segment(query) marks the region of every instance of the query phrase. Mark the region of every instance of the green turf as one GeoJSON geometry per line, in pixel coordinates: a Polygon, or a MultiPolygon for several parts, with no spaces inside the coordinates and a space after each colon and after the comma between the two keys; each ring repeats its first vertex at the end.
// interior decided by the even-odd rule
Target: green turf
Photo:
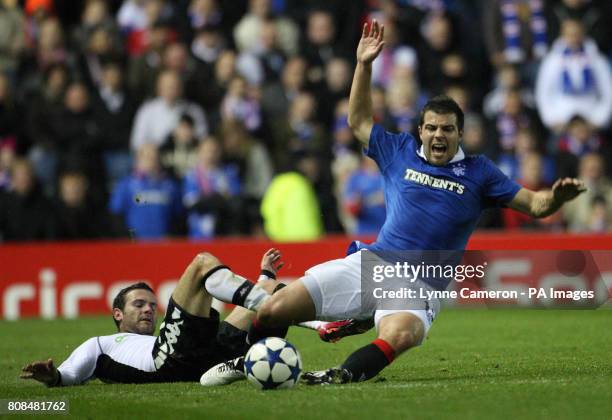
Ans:
{"type": "MultiPolygon", "coordinates": [[[[48,389],[35,382],[17,379],[20,367],[30,360],[51,357],[61,362],[76,345],[93,335],[113,333],[110,317],[48,322],[35,320],[0,323],[0,398],[29,399],[69,399],[71,416],[82,418],[193,418],[216,419],[240,418],[296,420],[306,418],[378,419],[403,418],[612,418],[612,310],[539,311],[535,310],[449,310],[441,312],[425,344],[401,357],[385,370],[379,379],[360,384],[324,387],[299,386],[291,390],[260,391],[243,382],[220,388],[204,388],[196,384],[109,385],[96,381],[84,386],[48,389]]],[[[295,328],[288,337],[301,351],[306,369],[320,369],[339,363],[353,350],[373,339],[371,334],[347,339],[335,345],[320,342],[313,332],[295,328]]]]}

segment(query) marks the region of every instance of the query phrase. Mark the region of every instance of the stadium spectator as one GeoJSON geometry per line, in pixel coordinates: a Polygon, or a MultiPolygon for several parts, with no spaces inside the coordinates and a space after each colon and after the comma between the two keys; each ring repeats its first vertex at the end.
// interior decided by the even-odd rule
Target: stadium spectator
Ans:
{"type": "Polygon", "coordinates": [[[612,15],[612,11],[609,2],[605,0],[601,1],[597,0],[562,0],[555,2],[552,6],[552,17],[549,31],[551,39],[556,39],[560,34],[562,22],[569,18],[581,21],[589,38],[593,39],[597,44],[600,51],[609,52],[612,47],[612,34],[609,28],[608,17],[612,15]]]}
{"type": "Polygon", "coordinates": [[[11,184],[11,169],[13,165],[16,158],[16,142],[12,139],[4,139],[0,141],[0,194],[5,191],[9,191],[11,184]]]}
{"type": "Polygon", "coordinates": [[[15,159],[11,169],[11,191],[0,192],[0,240],[5,241],[25,241],[48,240],[54,239],[56,232],[55,221],[53,217],[53,208],[51,204],[41,191],[35,177],[31,163],[23,159],[15,159]]]}
{"type": "Polygon", "coordinates": [[[137,150],[142,144],[149,143],[159,146],[173,130],[178,122],[181,115],[187,114],[193,117],[196,137],[207,135],[208,128],[204,112],[199,105],[188,101],[183,98],[183,85],[178,74],[174,71],[166,70],[159,74],[157,81],[157,96],[141,105],[137,112],[132,130],[130,143],[132,150],[137,150]]]}
{"type": "Polygon", "coordinates": [[[188,236],[192,239],[211,239],[217,235],[224,235],[235,233],[238,227],[239,213],[241,203],[239,199],[241,188],[238,170],[234,165],[225,165],[222,161],[222,149],[217,138],[210,136],[203,139],[198,148],[196,166],[183,178],[182,202],[187,211],[187,218],[188,236]]]}
{"type": "Polygon", "coordinates": [[[182,115],[177,125],[160,148],[161,165],[167,173],[173,176],[177,181],[182,180],[185,175],[195,166],[197,157],[197,148],[199,143],[194,131],[194,123],[193,118],[188,115],[182,115]]]}
{"type": "Polygon", "coordinates": [[[210,75],[203,70],[203,66],[196,60],[190,56],[186,44],[179,42],[171,42],[165,49],[163,53],[163,69],[168,70],[175,71],[180,77],[183,83],[186,100],[201,104],[203,100],[203,92],[207,89],[209,81],[208,79],[210,75]]]}
{"type": "Polygon", "coordinates": [[[401,42],[399,30],[395,21],[392,20],[385,23],[385,47],[381,53],[381,58],[373,63],[372,74],[372,78],[373,84],[387,88],[390,83],[397,73],[415,75],[418,70],[418,59],[416,51],[414,48],[401,42]]]}
{"type": "Polygon", "coordinates": [[[263,225],[260,214],[261,201],[273,177],[274,170],[271,158],[265,146],[258,140],[249,135],[243,124],[236,120],[224,120],[221,126],[221,134],[224,160],[225,164],[233,165],[239,169],[240,182],[243,187],[241,197],[242,202],[241,233],[263,235],[263,225]]]}
{"type": "Polygon", "coordinates": [[[223,161],[227,164],[233,165],[239,169],[240,182],[242,186],[242,191],[244,196],[261,200],[272,178],[274,171],[271,159],[267,150],[258,140],[250,136],[244,125],[241,121],[233,119],[228,119],[222,122],[220,129],[222,141],[223,157],[223,161]]]}
{"type": "Polygon", "coordinates": [[[300,51],[300,55],[304,57],[309,64],[308,79],[313,83],[322,83],[325,75],[324,65],[335,57],[347,56],[342,44],[336,43],[337,29],[333,14],[325,9],[313,9],[308,14],[307,20],[306,33],[301,42],[300,51]]]}
{"type": "Polygon", "coordinates": [[[115,230],[118,234],[144,240],[153,240],[162,239],[179,229],[177,219],[182,216],[182,210],[179,191],[173,180],[167,177],[161,172],[157,147],[152,144],[142,144],[136,152],[133,174],[123,179],[116,185],[111,197],[109,208],[114,217],[115,230]]]}
{"type": "Polygon", "coordinates": [[[579,197],[569,205],[564,208],[563,215],[568,225],[569,231],[584,232],[602,232],[612,230],[612,182],[604,173],[605,162],[601,155],[594,153],[589,153],[582,156],[580,160],[578,175],[580,179],[584,181],[588,188],[587,192],[579,197]]]}
{"type": "MultiPolygon", "coordinates": [[[[358,169],[360,162],[360,154],[361,150],[348,125],[348,97],[338,102],[335,111],[335,120],[332,126],[333,135],[331,173],[333,177],[333,183],[334,187],[333,191],[334,197],[337,203],[342,203],[345,187],[348,179],[352,173],[358,169]]],[[[355,232],[356,219],[347,210],[345,206],[340,205],[338,215],[340,221],[346,232],[355,232]]]]}
{"type": "Polygon", "coordinates": [[[30,142],[28,153],[28,157],[32,161],[36,175],[46,191],[52,191],[56,180],[58,156],[58,147],[55,135],[55,122],[62,109],[64,100],[65,90],[69,82],[68,68],[60,63],[50,67],[44,74],[44,82],[41,87],[31,99],[26,115],[27,123],[25,129],[30,142]]]}
{"type": "Polygon", "coordinates": [[[138,56],[149,49],[157,36],[162,36],[155,34],[156,30],[165,28],[167,35],[173,38],[176,36],[176,31],[172,24],[175,19],[175,3],[164,0],[129,0],[123,4],[118,13],[118,22],[121,29],[125,35],[125,40],[128,54],[132,57],[138,56]]]}
{"type": "Polygon", "coordinates": [[[33,47],[24,54],[21,64],[20,69],[22,83],[26,89],[34,89],[40,82],[40,75],[42,74],[54,64],[63,64],[73,68],[74,64],[74,52],[69,50],[65,43],[64,34],[58,20],[53,17],[48,17],[40,22],[40,27],[37,32],[39,34],[33,47]]]}
{"type": "Polygon", "coordinates": [[[25,46],[24,29],[24,15],[16,0],[3,0],[0,3],[0,73],[4,73],[8,75],[11,80],[14,80],[19,63],[20,54],[23,52],[25,46]]]}
{"type": "Polygon", "coordinates": [[[523,64],[522,68],[527,69],[531,62],[540,60],[547,52],[549,40],[549,30],[548,25],[550,17],[550,11],[545,1],[541,0],[493,0],[483,3],[483,17],[484,37],[490,61],[496,68],[508,63],[515,64],[523,64]]]}
{"type": "Polygon", "coordinates": [[[120,51],[118,45],[115,45],[113,35],[110,29],[103,26],[99,26],[89,32],[85,44],[77,57],[79,74],[90,90],[95,90],[101,86],[103,75],[103,66],[105,62],[118,60],[120,56],[120,51]]]}
{"type": "Polygon", "coordinates": [[[271,121],[271,125],[273,138],[273,154],[275,163],[278,168],[286,168],[291,159],[292,155],[304,152],[321,152],[326,151],[327,141],[324,128],[316,119],[316,111],[317,105],[315,97],[311,93],[305,92],[301,92],[294,98],[289,107],[289,112],[286,118],[281,118],[271,121]]]}
{"type": "Polygon", "coordinates": [[[14,141],[19,139],[21,141],[23,127],[22,116],[23,110],[14,94],[10,81],[6,74],[0,72],[0,141],[11,139],[14,141]]]}
{"type": "Polygon", "coordinates": [[[285,117],[293,100],[306,85],[306,75],[307,65],[305,59],[299,56],[295,56],[288,59],[283,69],[279,80],[267,84],[263,87],[261,103],[264,116],[267,120],[272,120],[285,117]]]}
{"type": "MultiPolygon", "coordinates": [[[[533,130],[526,128],[521,128],[516,134],[515,146],[512,151],[502,152],[499,157],[497,163],[499,169],[507,176],[512,179],[520,182],[523,164],[523,160],[529,157],[531,154],[536,153],[540,156],[541,176],[541,184],[546,185],[551,185],[557,177],[555,161],[552,157],[541,154],[541,147],[533,130]]],[[[535,182],[533,176],[530,176],[531,182],[535,182]]]]}
{"type": "Polygon", "coordinates": [[[515,147],[515,143],[519,130],[527,128],[533,130],[538,137],[543,131],[537,112],[527,107],[522,101],[520,91],[514,89],[506,92],[504,105],[500,113],[496,114],[492,122],[495,128],[495,136],[498,145],[502,152],[511,150],[515,147]]]}
{"type": "Polygon", "coordinates": [[[261,125],[261,112],[260,105],[256,97],[253,93],[253,88],[249,86],[246,79],[240,76],[234,76],[230,81],[228,87],[227,92],[221,103],[221,116],[222,120],[236,119],[242,122],[247,129],[251,132],[257,131],[261,125]]]}
{"type": "Polygon", "coordinates": [[[583,25],[579,20],[567,19],[561,23],[561,35],[554,43],[550,51],[543,60],[538,74],[535,90],[537,107],[543,123],[552,130],[558,133],[573,116],[578,115],[582,117],[595,127],[602,129],[606,128],[612,115],[612,73],[610,64],[599,51],[595,43],[590,39],[585,37],[583,25]]]}
{"type": "MultiPolygon", "coordinates": [[[[470,83],[470,89],[478,91],[482,88],[473,80],[476,76],[476,71],[468,63],[467,52],[462,49],[457,29],[450,15],[446,14],[430,14],[423,23],[422,38],[417,46],[418,60],[418,79],[424,92],[429,95],[441,93],[448,84],[463,84],[470,83]]],[[[470,58],[471,63],[476,60],[470,58]]]]}
{"type": "Polygon", "coordinates": [[[296,161],[295,169],[290,171],[278,174],[273,179],[262,200],[261,213],[264,223],[265,232],[269,239],[278,242],[305,241],[319,239],[324,233],[323,222],[321,218],[320,204],[312,184],[302,172],[307,169],[304,164],[311,166],[313,162],[302,162],[302,166],[296,161]]]}
{"type": "Polygon", "coordinates": [[[85,51],[91,33],[99,28],[104,28],[111,35],[113,44],[118,47],[120,41],[118,32],[119,28],[110,11],[108,3],[104,0],[90,0],[85,3],[78,26],[72,31],[72,39],[74,43],[81,51],[85,51]]]}
{"type": "Polygon", "coordinates": [[[560,134],[556,142],[557,152],[557,159],[559,167],[559,172],[561,176],[577,176],[579,162],[580,158],[589,153],[605,153],[605,142],[603,136],[599,135],[585,119],[579,116],[574,116],[560,134]]]}
{"type": "Polygon", "coordinates": [[[52,123],[52,129],[60,159],[58,160],[59,169],[79,169],[84,170],[91,181],[91,193],[100,197],[104,196],[106,190],[105,179],[105,174],[102,157],[103,144],[105,131],[102,125],[101,115],[97,112],[93,105],[88,91],[85,85],[80,82],[73,82],[67,87],[64,99],[64,105],[52,123]]]}
{"type": "Polygon", "coordinates": [[[77,171],[69,171],[61,174],[59,178],[58,196],[54,203],[54,215],[57,224],[55,237],[59,240],[98,239],[107,236],[110,229],[108,217],[104,206],[92,199],[88,193],[88,186],[89,182],[85,173],[77,171]]]}
{"type": "Polygon", "coordinates": [[[418,102],[419,98],[419,94],[418,87],[414,80],[410,79],[395,80],[391,83],[387,92],[387,102],[390,120],[392,129],[398,131],[411,132],[415,129],[418,116],[419,106],[418,102]]]}
{"type": "Polygon", "coordinates": [[[325,76],[324,83],[320,84],[316,93],[318,107],[317,108],[317,119],[323,123],[327,128],[331,125],[337,103],[348,96],[350,90],[351,76],[351,63],[346,59],[339,57],[335,57],[324,64],[325,76]]]}
{"type": "Polygon", "coordinates": [[[219,107],[226,93],[230,80],[237,74],[236,67],[236,55],[234,51],[230,50],[224,50],[219,56],[214,65],[213,77],[203,95],[203,106],[207,114],[212,129],[214,129],[221,118],[219,107]]]}
{"type": "Polygon", "coordinates": [[[343,202],[343,206],[357,221],[355,230],[352,233],[359,235],[372,235],[377,234],[385,221],[386,213],[383,185],[383,178],[375,162],[366,156],[362,156],[360,168],[350,176],[345,187],[343,202]]]}
{"type": "Polygon", "coordinates": [[[192,30],[197,31],[207,27],[218,27],[222,25],[223,21],[223,12],[219,6],[217,0],[191,0],[187,10],[187,16],[192,30]]]}
{"type": "Polygon", "coordinates": [[[130,133],[136,110],[136,100],[132,94],[127,88],[124,78],[124,66],[119,61],[109,61],[102,64],[100,84],[96,90],[94,98],[95,106],[103,132],[103,158],[108,182],[112,187],[118,180],[130,174],[132,164],[132,157],[130,153],[130,133]]]}
{"type": "Polygon", "coordinates": [[[273,14],[270,0],[250,0],[248,11],[242,18],[235,27],[233,33],[235,43],[239,51],[252,51],[257,48],[257,44],[262,39],[261,34],[266,21],[272,19],[276,27],[276,31],[278,35],[278,45],[285,55],[295,55],[297,51],[299,34],[297,25],[289,19],[282,17],[275,17],[273,14]]]}
{"type": "Polygon", "coordinates": [[[149,40],[145,50],[140,54],[129,58],[128,75],[127,79],[130,90],[141,100],[148,99],[155,91],[156,83],[162,70],[162,59],[164,51],[171,41],[171,30],[165,22],[157,22],[152,27],[150,31],[149,40]]]}
{"type": "MultiPolygon", "coordinates": [[[[522,155],[519,164],[517,182],[526,188],[538,190],[547,187],[544,178],[544,162],[541,154],[536,151],[530,151],[522,155]]],[[[559,229],[561,221],[561,213],[557,213],[544,218],[534,218],[533,216],[523,213],[511,208],[503,208],[502,212],[504,223],[504,227],[511,230],[516,229],[559,229]]]]}
{"type": "Polygon", "coordinates": [[[276,22],[272,19],[267,19],[262,22],[261,29],[259,33],[259,40],[249,49],[243,51],[239,54],[237,65],[239,70],[247,79],[252,84],[258,85],[277,79],[281,72],[286,60],[286,55],[279,46],[277,28],[276,22]]]}
{"type": "Polygon", "coordinates": [[[521,102],[530,108],[535,108],[535,100],[532,89],[524,87],[522,85],[520,72],[518,70],[517,66],[510,64],[504,64],[497,69],[494,82],[494,89],[485,96],[483,104],[483,109],[484,113],[488,118],[492,118],[502,112],[505,104],[508,92],[518,90],[520,93],[521,102]]]}
{"type": "Polygon", "coordinates": [[[465,118],[464,123],[463,141],[462,146],[466,154],[484,154],[490,157],[493,155],[490,144],[491,142],[486,140],[484,121],[478,114],[465,118]]]}
{"type": "Polygon", "coordinates": [[[199,62],[205,65],[205,70],[210,76],[213,72],[215,63],[222,51],[226,49],[227,39],[223,37],[219,27],[211,25],[205,25],[197,30],[190,46],[190,52],[199,62]]]}

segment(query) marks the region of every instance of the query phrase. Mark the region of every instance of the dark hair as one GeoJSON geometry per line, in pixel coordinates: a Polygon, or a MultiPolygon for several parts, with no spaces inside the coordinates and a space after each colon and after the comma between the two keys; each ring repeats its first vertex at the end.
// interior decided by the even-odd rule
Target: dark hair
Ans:
{"type": "MultiPolygon", "coordinates": [[[[147,290],[153,293],[153,289],[147,284],[143,282],[139,282],[131,285],[125,288],[121,289],[114,299],[112,305],[112,309],[118,308],[123,311],[125,307],[126,302],[124,297],[131,291],[140,289],[147,290]]],[[[120,321],[117,321],[113,315],[113,320],[119,330],[120,321]]]]}
{"type": "Polygon", "coordinates": [[[459,131],[463,131],[464,121],[464,113],[456,102],[450,97],[446,95],[438,95],[428,100],[428,101],[421,111],[419,121],[419,126],[422,126],[424,122],[424,116],[427,111],[431,111],[440,114],[448,114],[452,113],[456,115],[457,126],[459,131]]]}

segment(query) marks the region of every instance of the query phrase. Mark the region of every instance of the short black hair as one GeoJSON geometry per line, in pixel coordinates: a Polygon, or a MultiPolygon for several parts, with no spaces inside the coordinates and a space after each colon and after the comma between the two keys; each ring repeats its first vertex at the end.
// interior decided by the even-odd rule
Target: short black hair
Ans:
{"type": "Polygon", "coordinates": [[[440,114],[448,114],[452,113],[456,115],[457,126],[459,131],[462,131],[464,126],[464,113],[456,102],[449,96],[442,94],[429,99],[421,111],[419,121],[419,126],[424,125],[424,116],[427,111],[431,111],[440,114]]]}
{"type": "MultiPolygon", "coordinates": [[[[126,302],[125,297],[128,293],[134,290],[142,289],[147,290],[154,293],[153,289],[149,285],[144,282],[138,282],[120,290],[114,299],[112,305],[112,309],[118,308],[122,311],[124,310],[126,302]]],[[[121,321],[117,321],[113,315],[113,320],[119,330],[120,322],[121,321]]]]}

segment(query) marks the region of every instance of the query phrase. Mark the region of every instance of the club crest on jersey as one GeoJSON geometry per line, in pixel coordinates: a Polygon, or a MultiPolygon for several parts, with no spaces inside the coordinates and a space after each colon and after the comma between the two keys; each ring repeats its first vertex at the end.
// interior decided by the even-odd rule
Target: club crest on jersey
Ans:
{"type": "Polygon", "coordinates": [[[464,164],[460,163],[457,164],[452,167],[452,169],[453,173],[457,176],[464,176],[466,172],[466,167],[464,164]]]}

